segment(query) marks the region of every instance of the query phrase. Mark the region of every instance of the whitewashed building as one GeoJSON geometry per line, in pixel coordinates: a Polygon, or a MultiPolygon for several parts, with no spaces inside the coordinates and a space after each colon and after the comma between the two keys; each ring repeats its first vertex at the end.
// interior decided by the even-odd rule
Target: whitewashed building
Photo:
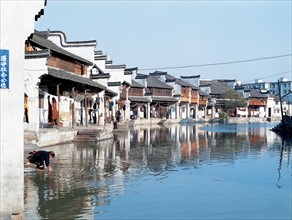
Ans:
{"type": "Polygon", "coordinates": [[[10,219],[14,218],[21,219],[22,215],[24,202],[23,198],[24,192],[24,168],[23,164],[24,158],[24,145],[23,141],[24,135],[22,122],[24,109],[23,105],[24,101],[24,43],[34,30],[35,21],[43,14],[43,9],[46,4],[46,0],[24,1],[14,1],[0,0],[0,46],[1,68],[0,109],[0,120],[1,124],[0,135],[0,153],[1,157],[0,164],[0,187],[1,191],[0,196],[0,219],[10,219]]]}

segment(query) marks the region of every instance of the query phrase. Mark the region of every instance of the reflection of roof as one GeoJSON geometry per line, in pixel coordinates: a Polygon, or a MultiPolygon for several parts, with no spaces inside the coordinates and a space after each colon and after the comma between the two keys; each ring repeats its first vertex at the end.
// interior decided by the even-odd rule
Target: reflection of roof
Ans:
{"type": "Polygon", "coordinates": [[[150,76],[148,76],[147,79],[147,87],[160,88],[169,89],[173,89],[173,87],[161,81],[156,77],[150,76]]]}
{"type": "Polygon", "coordinates": [[[129,96],[128,99],[132,102],[136,102],[149,103],[150,101],[150,100],[144,97],[134,96],[129,96]]]}
{"type": "Polygon", "coordinates": [[[43,33],[41,33],[37,31],[35,31],[35,32],[30,39],[30,43],[31,42],[41,47],[43,48],[41,49],[48,49],[52,51],[62,55],[86,64],[87,65],[92,65],[92,62],[89,61],[85,59],[67,51],[58,46],[51,41],[47,39],[47,36],[43,33]]]}
{"type": "Polygon", "coordinates": [[[153,101],[158,102],[178,102],[178,100],[172,97],[162,97],[152,96],[152,103],[153,101]]]}
{"type": "Polygon", "coordinates": [[[89,86],[101,89],[101,90],[105,90],[108,89],[104,86],[98,83],[97,83],[86,77],[84,77],[74,74],[61,70],[50,68],[48,68],[48,75],[50,75],[57,78],[61,79],[75,82],[89,86]]]}

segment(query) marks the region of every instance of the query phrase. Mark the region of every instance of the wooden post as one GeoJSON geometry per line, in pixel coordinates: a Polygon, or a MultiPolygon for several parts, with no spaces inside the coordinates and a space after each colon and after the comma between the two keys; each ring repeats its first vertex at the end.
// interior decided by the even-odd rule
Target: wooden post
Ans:
{"type": "Polygon", "coordinates": [[[85,124],[87,128],[88,126],[88,113],[87,98],[87,91],[89,90],[85,90],[84,93],[84,98],[85,104],[84,102],[85,106],[85,119],[86,123],[85,124]]]}
{"type": "Polygon", "coordinates": [[[60,93],[59,88],[61,84],[59,84],[57,85],[57,89],[58,103],[58,110],[57,125],[57,129],[61,128],[60,127],[60,93]]]}
{"type": "Polygon", "coordinates": [[[73,86],[72,91],[72,98],[73,100],[71,108],[72,116],[72,128],[76,127],[75,126],[75,91],[73,86]]]}
{"type": "Polygon", "coordinates": [[[281,122],[284,123],[283,109],[282,104],[281,89],[280,82],[278,79],[278,85],[279,95],[280,103],[281,117],[281,122]]]}
{"type": "MultiPolygon", "coordinates": [[[[98,127],[100,124],[100,116],[101,112],[100,109],[100,105],[101,99],[99,99],[99,103],[98,101],[97,108],[98,108],[97,115],[98,116],[97,125],[98,127]]],[[[97,97],[99,98],[99,96],[97,97]]],[[[105,101],[105,100],[104,99],[104,101],[105,101]]],[[[105,117],[105,116],[104,115],[104,117],[105,117]]]]}

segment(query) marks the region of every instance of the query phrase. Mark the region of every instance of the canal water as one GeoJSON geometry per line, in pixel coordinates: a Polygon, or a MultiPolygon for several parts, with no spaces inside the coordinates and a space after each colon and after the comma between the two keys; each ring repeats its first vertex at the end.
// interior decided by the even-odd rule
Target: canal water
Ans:
{"type": "Polygon", "coordinates": [[[115,134],[113,139],[96,144],[84,143],[78,143],[54,146],[45,149],[55,151],[56,157],[51,160],[53,171],[33,171],[26,173],[24,178],[25,198],[24,211],[23,215],[24,219],[288,219],[292,219],[291,200],[291,142],[282,139],[270,130],[276,123],[247,123],[245,124],[195,124],[143,127],[136,127],[127,131],[120,131],[115,134]]]}

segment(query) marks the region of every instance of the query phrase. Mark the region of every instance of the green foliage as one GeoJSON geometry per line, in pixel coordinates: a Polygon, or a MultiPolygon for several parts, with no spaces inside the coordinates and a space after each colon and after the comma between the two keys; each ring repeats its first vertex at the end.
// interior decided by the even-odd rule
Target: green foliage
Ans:
{"type": "Polygon", "coordinates": [[[226,111],[227,111],[229,115],[232,115],[232,113],[235,113],[237,108],[240,107],[245,107],[247,106],[247,102],[241,94],[233,90],[228,92],[223,95],[224,101],[224,107],[226,111]]]}
{"type": "Polygon", "coordinates": [[[219,118],[220,118],[228,119],[229,115],[228,117],[228,113],[224,112],[219,112],[219,118]]]}

